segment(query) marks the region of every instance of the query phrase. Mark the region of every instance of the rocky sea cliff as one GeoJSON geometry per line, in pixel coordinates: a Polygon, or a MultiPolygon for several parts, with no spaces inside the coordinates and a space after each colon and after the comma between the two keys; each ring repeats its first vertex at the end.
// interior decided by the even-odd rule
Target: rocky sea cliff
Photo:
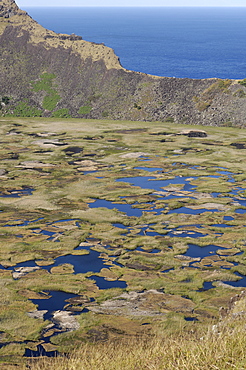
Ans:
{"type": "Polygon", "coordinates": [[[92,118],[97,119],[105,118],[125,120],[154,121],[167,121],[177,123],[245,127],[246,101],[246,87],[244,81],[213,79],[196,80],[153,76],[124,69],[114,51],[103,44],[97,44],[89,42],[83,40],[82,36],[57,34],[44,28],[35,21],[24,11],[20,10],[14,0],[1,0],[0,5],[0,90],[1,110],[3,115],[27,116],[92,118]]]}

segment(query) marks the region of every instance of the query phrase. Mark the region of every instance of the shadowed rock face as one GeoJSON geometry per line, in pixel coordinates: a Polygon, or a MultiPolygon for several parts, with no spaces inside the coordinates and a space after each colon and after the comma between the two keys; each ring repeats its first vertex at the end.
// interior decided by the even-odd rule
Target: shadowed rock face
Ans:
{"type": "Polygon", "coordinates": [[[246,102],[246,87],[241,85],[236,81],[214,79],[200,80],[169,78],[162,78],[125,70],[121,65],[113,50],[101,44],[97,44],[84,41],[81,36],[57,34],[45,29],[36,22],[25,12],[19,9],[13,0],[0,0],[0,100],[6,97],[10,98],[7,105],[2,103],[2,114],[13,113],[20,116],[54,116],[61,117],[68,116],[86,118],[105,118],[135,120],[168,121],[188,124],[231,125],[245,126],[246,102]]]}

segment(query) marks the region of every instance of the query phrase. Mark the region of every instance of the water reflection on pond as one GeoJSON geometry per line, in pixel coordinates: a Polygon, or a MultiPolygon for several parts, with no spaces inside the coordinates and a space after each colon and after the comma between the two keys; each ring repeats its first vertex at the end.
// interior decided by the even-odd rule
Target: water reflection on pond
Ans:
{"type": "MultiPolygon", "coordinates": [[[[56,258],[53,264],[46,266],[42,266],[42,268],[50,272],[52,268],[65,264],[69,264],[73,265],[74,272],[75,274],[93,272],[100,272],[102,268],[108,268],[109,264],[100,257],[100,253],[92,249],[87,248],[90,252],[87,254],[77,255],[69,254],[62,256],[56,258]]],[[[6,269],[13,271],[21,267],[36,267],[38,262],[38,261],[31,260],[30,261],[21,262],[13,266],[6,269]]],[[[84,246],[83,249],[87,249],[84,246]]],[[[82,248],[76,248],[77,250],[82,248]]]]}
{"type": "Polygon", "coordinates": [[[128,286],[127,285],[125,281],[115,280],[108,280],[103,277],[95,276],[97,275],[93,275],[88,278],[96,281],[96,285],[100,288],[98,289],[102,289],[120,288],[124,289],[128,286]]]}
{"type": "Polygon", "coordinates": [[[136,208],[132,208],[132,206],[127,204],[125,204],[113,203],[109,201],[97,199],[94,203],[90,203],[90,208],[99,208],[101,207],[109,209],[115,209],[115,207],[118,211],[126,213],[129,216],[141,217],[142,216],[142,212],[140,209],[136,208]]]}
{"type": "Polygon", "coordinates": [[[19,198],[23,196],[25,196],[32,195],[32,194],[35,189],[33,188],[28,187],[24,187],[21,189],[15,189],[9,190],[7,191],[9,192],[5,193],[0,192],[0,197],[5,198],[19,198]]]}
{"type": "Polygon", "coordinates": [[[185,254],[184,252],[184,256],[190,256],[188,257],[199,258],[197,257],[203,258],[212,255],[216,254],[216,251],[220,249],[226,249],[215,245],[209,245],[201,247],[197,245],[193,244],[188,244],[188,248],[186,252],[185,254]]]}
{"type": "Polygon", "coordinates": [[[136,176],[138,177],[120,178],[115,181],[122,182],[126,182],[132,184],[132,185],[141,187],[143,189],[152,189],[157,191],[164,190],[161,188],[171,185],[183,185],[185,186],[181,189],[186,191],[190,191],[195,189],[195,186],[191,185],[189,181],[197,179],[197,177],[192,177],[192,179],[189,177],[176,176],[176,177],[170,179],[166,179],[158,180],[153,176],[136,176]]]}
{"type": "Polygon", "coordinates": [[[50,292],[46,292],[48,296],[38,299],[31,299],[31,300],[34,304],[38,306],[38,310],[47,310],[48,312],[44,314],[44,320],[51,320],[53,312],[59,310],[63,310],[65,305],[67,304],[66,300],[73,298],[77,296],[76,294],[68,293],[60,291],[48,291],[50,292]]]}
{"type": "Polygon", "coordinates": [[[224,283],[231,286],[236,287],[246,287],[246,276],[241,274],[237,272],[235,272],[235,275],[239,277],[240,277],[240,279],[236,281],[223,281],[223,283],[224,283]]]}

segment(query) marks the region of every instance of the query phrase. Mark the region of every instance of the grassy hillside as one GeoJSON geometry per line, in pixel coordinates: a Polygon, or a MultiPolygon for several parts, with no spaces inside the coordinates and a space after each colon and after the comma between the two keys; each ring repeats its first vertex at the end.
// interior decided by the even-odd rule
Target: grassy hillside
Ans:
{"type": "Polygon", "coordinates": [[[223,370],[235,369],[240,370],[244,370],[246,367],[245,344],[246,346],[245,332],[239,324],[234,330],[224,330],[219,335],[208,331],[201,339],[193,334],[181,334],[174,337],[170,336],[157,338],[151,338],[143,340],[131,340],[121,343],[107,343],[83,346],[77,350],[67,358],[47,359],[43,361],[33,362],[31,368],[34,370],[52,370],[58,368],[62,370],[133,370],[138,369],[151,370],[212,370],[216,369],[223,370]]]}

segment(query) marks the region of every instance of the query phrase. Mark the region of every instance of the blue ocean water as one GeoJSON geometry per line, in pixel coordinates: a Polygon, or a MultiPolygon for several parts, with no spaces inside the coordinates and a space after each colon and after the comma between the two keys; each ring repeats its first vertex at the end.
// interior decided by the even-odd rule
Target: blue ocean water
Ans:
{"type": "Polygon", "coordinates": [[[102,8],[85,7],[75,8],[29,7],[24,9],[37,21],[45,27],[59,33],[73,33],[82,36],[84,40],[102,43],[114,49],[116,54],[120,59],[122,66],[127,69],[160,76],[196,78],[209,78],[213,77],[239,79],[246,78],[246,45],[245,41],[246,31],[246,8],[177,8],[172,7],[152,8],[102,8]]]}

